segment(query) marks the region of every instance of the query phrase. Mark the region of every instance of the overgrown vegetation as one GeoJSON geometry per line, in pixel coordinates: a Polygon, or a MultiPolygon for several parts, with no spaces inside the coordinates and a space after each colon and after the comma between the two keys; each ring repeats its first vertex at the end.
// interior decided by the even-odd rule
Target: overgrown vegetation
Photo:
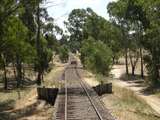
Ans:
{"type": "Polygon", "coordinates": [[[112,63],[111,58],[112,53],[109,47],[104,44],[103,42],[99,41],[95,41],[94,38],[90,37],[87,39],[89,40],[85,40],[83,44],[82,42],[82,47],[80,53],[81,51],[81,58],[82,62],[86,68],[94,72],[99,74],[108,75],[111,68],[112,63]]]}
{"type": "Polygon", "coordinates": [[[140,120],[138,119],[145,120],[158,120],[159,118],[159,117],[155,111],[153,111],[151,107],[146,104],[144,100],[140,99],[134,92],[128,89],[119,87],[115,85],[113,85],[113,89],[114,93],[112,96],[112,94],[108,95],[104,101],[107,106],[107,107],[111,109],[113,114],[119,119],[128,120],[140,120]]]}

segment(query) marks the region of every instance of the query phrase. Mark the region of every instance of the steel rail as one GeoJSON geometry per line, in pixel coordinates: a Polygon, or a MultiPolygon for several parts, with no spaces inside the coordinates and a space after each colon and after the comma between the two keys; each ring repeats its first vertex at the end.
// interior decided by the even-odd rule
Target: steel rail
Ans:
{"type": "Polygon", "coordinates": [[[80,81],[80,83],[85,92],[86,93],[88,98],[89,98],[90,104],[91,102],[92,106],[94,109],[99,119],[100,120],[104,120],[101,115],[93,101],[93,100],[89,94],[89,91],[88,93],[87,88],[81,77],[78,72],[76,68],[75,68],[77,76],[81,79],[79,79],[80,81]]]}
{"type": "MultiPolygon", "coordinates": [[[[68,99],[67,99],[67,80],[64,78],[65,81],[65,120],[67,120],[67,102],[68,102],[68,99]]],[[[64,74],[65,74],[65,71],[64,71],[64,74]]],[[[65,76],[64,77],[65,77],[65,76]]]]}

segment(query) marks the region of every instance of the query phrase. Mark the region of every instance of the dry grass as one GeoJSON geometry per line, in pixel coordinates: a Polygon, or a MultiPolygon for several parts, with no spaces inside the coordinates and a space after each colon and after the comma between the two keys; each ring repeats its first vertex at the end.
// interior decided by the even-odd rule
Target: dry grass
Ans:
{"type": "Polygon", "coordinates": [[[160,99],[160,92],[159,92],[154,95],[157,95],[160,99]]]}
{"type": "Polygon", "coordinates": [[[116,85],[113,85],[113,89],[114,93],[109,95],[103,96],[103,98],[102,98],[106,106],[112,111],[113,115],[117,117],[120,120],[159,120],[160,118],[155,111],[154,111],[141,99],[136,96],[134,92],[128,89],[115,86],[116,85]]]}
{"type": "Polygon", "coordinates": [[[26,96],[28,93],[29,91],[30,93],[31,88],[27,88],[27,89],[12,90],[6,91],[2,90],[0,93],[0,103],[5,102],[7,100],[11,100],[15,101],[26,96]]]}
{"type": "Polygon", "coordinates": [[[55,66],[45,77],[44,81],[43,86],[53,88],[59,87],[58,88],[63,86],[64,84],[64,80],[61,79],[63,79],[62,76],[62,75],[64,71],[64,66],[60,67],[59,66],[55,66]]]}
{"type": "MultiPolygon", "coordinates": [[[[121,64],[114,65],[111,71],[111,74],[114,74],[114,76],[118,76],[118,79],[124,80],[128,81],[126,80],[135,80],[139,79],[138,80],[142,79],[141,76],[141,67],[140,58],[139,61],[137,63],[135,70],[135,76],[132,76],[131,73],[132,73],[130,61],[129,59],[128,63],[129,67],[128,65],[129,71],[129,76],[126,76],[125,73],[125,58],[123,57],[119,59],[119,63],[121,64]]],[[[145,84],[146,87],[150,87],[150,80],[147,78],[148,74],[147,75],[148,71],[145,65],[143,66],[144,68],[144,76],[145,76],[144,80],[145,84]]],[[[157,91],[157,88],[151,88],[150,90],[148,89],[149,90],[145,92],[148,92],[151,94],[154,94],[158,96],[159,98],[160,96],[160,85],[157,91]]]]}
{"type": "Polygon", "coordinates": [[[12,110],[16,109],[17,105],[16,107],[17,101],[25,100],[22,98],[26,98],[26,97],[30,92],[32,89],[33,88],[28,88],[26,89],[22,89],[18,91],[18,90],[2,91],[0,93],[0,120],[4,120],[7,119],[9,120],[13,118],[13,116],[16,116],[16,114],[14,114],[12,110]]]}
{"type": "MultiPolygon", "coordinates": [[[[137,96],[134,91],[124,88],[120,87],[113,83],[113,94],[107,94],[103,95],[101,99],[104,103],[108,109],[110,109],[112,114],[119,120],[159,120],[160,118],[156,112],[142,99],[137,96]]],[[[97,80],[98,81],[103,81],[107,82],[108,81],[113,80],[113,78],[107,78],[103,76],[99,76],[90,75],[89,73],[85,72],[89,76],[88,78],[86,74],[84,79],[85,81],[87,77],[87,81],[86,81],[89,85],[93,86],[95,85],[91,83],[93,83],[97,80]]]]}
{"type": "Polygon", "coordinates": [[[101,84],[106,83],[108,82],[108,78],[102,75],[98,74],[95,76],[97,81],[101,84]]]}
{"type": "Polygon", "coordinates": [[[6,107],[3,111],[2,106],[1,109],[2,111],[0,113],[0,120],[51,120],[52,116],[54,110],[52,106],[43,101],[37,100],[37,98],[36,87],[35,89],[31,89],[26,93],[25,94],[22,98],[17,100],[16,97],[13,103],[10,97],[9,100],[11,101],[7,100],[6,105],[4,103],[6,102],[2,101],[4,107],[5,105],[6,107]],[[10,104],[10,108],[6,108],[9,107],[10,104]],[[12,107],[11,105],[12,102],[12,107]]]}
{"type": "MultiPolygon", "coordinates": [[[[12,90],[4,91],[2,87],[0,93],[0,120],[7,120],[5,119],[12,120],[51,120],[53,113],[54,109],[52,105],[47,104],[43,101],[37,100],[36,86],[34,85],[18,90],[14,89],[12,90]]],[[[62,72],[63,72],[64,66],[57,62],[58,66],[56,65],[51,66],[51,71],[44,76],[44,81],[43,85],[47,87],[58,87],[62,85],[64,81],[60,81],[62,72]]],[[[0,87],[1,86],[4,84],[0,83],[0,87]]]]}

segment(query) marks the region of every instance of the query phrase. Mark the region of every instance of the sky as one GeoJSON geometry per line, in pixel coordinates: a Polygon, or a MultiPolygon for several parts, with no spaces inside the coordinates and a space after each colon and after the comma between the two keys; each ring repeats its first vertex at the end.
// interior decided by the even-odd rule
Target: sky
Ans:
{"type": "Polygon", "coordinates": [[[108,19],[108,16],[106,7],[108,3],[113,1],[115,0],[47,0],[48,4],[45,4],[45,7],[49,8],[47,9],[50,16],[54,18],[55,19],[55,23],[60,26],[60,27],[64,29],[64,26],[63,21],[66,20],[67,20],[68,15],[73,9],[80,8],[84,8],[84,9],[88,7],[90,7],[95,12],[99,15],[107,19],[108,19]]]}

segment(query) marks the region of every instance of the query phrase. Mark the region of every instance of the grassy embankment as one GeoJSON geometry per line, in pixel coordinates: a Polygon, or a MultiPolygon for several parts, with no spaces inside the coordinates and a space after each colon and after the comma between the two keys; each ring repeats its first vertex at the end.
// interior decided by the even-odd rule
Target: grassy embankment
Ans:
{"type": "Polygon", "coordinates": [[[159,120],[160,118],[155,112],[156,111],[153,111],[151,107],[145,103],[145,101],[138,97],[137,96],[134,92],[128,89],[119,87],[113,84],[113,94],[107,95],[106,95],[103,97],[102,98],[103,101],[108,108],[112,110],[114,116],[115,115],[118,119],[123,120],[159,120]]]}

